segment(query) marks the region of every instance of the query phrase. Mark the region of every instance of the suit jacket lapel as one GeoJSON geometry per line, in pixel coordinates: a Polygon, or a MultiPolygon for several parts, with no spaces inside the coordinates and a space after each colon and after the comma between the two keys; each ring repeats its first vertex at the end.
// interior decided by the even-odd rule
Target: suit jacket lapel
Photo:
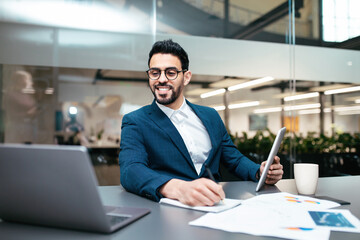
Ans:
{"type": "Polygon", "coordinates": [[[161,129],[168,135],[171,140],[181,153],[187,161],[189,161],[193,167],[193,163],[190,156],[185,144],[181,136],[171,121],[161,109],[156,105],[155,100],[154,100],[149,109],[148,114],[149,118],[161,129]]]}

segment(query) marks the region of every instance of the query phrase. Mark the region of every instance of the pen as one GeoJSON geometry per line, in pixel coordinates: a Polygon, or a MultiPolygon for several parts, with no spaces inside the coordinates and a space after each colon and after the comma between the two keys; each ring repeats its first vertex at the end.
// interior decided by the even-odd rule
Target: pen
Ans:
{"type": "Polygon", "coordinates": [[[204,165],[207,172],[209,176],[209,178],[215,182],[216,182],[216,181],[213,175],[210,170],[210,169],[206,163],[204,165]]]}
{"type": "MultiPolygon", "coordinates": [[[[216,183],[217,183],[213,175],[214,174],[212,174],[210,169],[206,163],[204,163],[205,168],[208,174],[210,179],[216,183]]],[[[223,198],[220,202],[221,203],[223,204],[224,202],[223,198]]]]}

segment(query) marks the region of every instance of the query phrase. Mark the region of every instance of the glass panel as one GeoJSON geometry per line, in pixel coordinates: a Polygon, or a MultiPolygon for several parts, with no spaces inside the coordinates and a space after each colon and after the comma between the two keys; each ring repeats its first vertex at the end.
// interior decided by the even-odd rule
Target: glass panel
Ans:
{"type": "Polygon", "coordinates": [[[29,0],[21,1],[3,0],[0,4],[0,21],[14,22],[46,26],[72,28],[90,30],[118,32],[137,33],[152,33],[152,26],[153,10],[152,1],[110,1],[88,0],[83,1],[69,0],[57,0],[47,1],[29,0]]]}
{"type": "MultiPolygon", "coordinates": [[[[354,68],[354,60],[359,57],[359,52],[355,50],[345,50],[330,48],[314,48],[314,51],[309,51],[297,45],[295,49],[296,60],[295,65],[297,82],[295,95],[312,93],[315,97],[295,101],[294,105],[301,103],[314,104],[311,108],[302,110],[296,112],[298,118],[299,130],[295,132],[295,150],[296,162],[306,162],[319,164],[320,176],[339,176],[360,174],[359,147],[359,116],[357,100],[360,88],[357,83],[359,71],[354,68]],[[303,76],[303,72],[311,71],[309,78],[313,84],[305,88],[299,85],[303,76]],[[319,57],[317,50],[322,51],[323,57],[319,57]],[[336,72],[330,69],[337,68],[336,72]],[[326,74],[332,71],[331,75],[326,74]]],[[[339,48],[358,49],[358,39],[359,32],[352,35],[348,34],[357,18],[351,14],[352,9],[356,4],[352,1],[322,0],[318,9],[322,12],[320,35],[322,35],[323,45],[339,48]]],[[[360,24],[354,27],[359,29],[360,24]]]]}
{"type": "MultiPolygon", "coordinates": [[[[327,48],[322,47],[322,21],[319,15],[321,5],[319,1],[247,0],[197,0],[169,1],[160,0],[114,1],[81,1],[57,0],[39,5],[39,1],[1,1],[0,6],[0,89],[1,116],[0,121],[0,142],[54,144],[84,144],[93,152],[94,165],[116,162],[119,144],[121,120],[124,114],[152,102],[154,96],[149,92],[146,74],[148,53],[154,41],[171,38],[182,45],[189,54],[192,80],[185,93],[187,99],[194,103],[216,108],[241,151],[257,162],[265,160],[272,136],[283,125],[293,130],[287,136],[280,154],[286,169],[285,178],[292,177],[291,162],[303,160],[301,154],[307,151],[349,153],[358,154],[357,137],[359,126],[356,92],[331,95],[322,94],[326,89],[356,85],[359,74],[358,51],[327,48]],[[304,93],[318,93],[310,98],[288,101],[284,98],[304,93]],[[237,89],[232,86],[244,83],[249,84],[255,80],[265,81],[254,85],[237,89]],[[105,153],[94,152],[98,148],[112,148],[110,156],[105,153]],[[218,95],[202,98],[201,94],[207,93],[218,90],[218,95]],[[298,110],[292,110],[296,105],[306,105],[298,110]],[[354,105],[353,109],[340,108],[354,105]],[[328,138],[320,138],[322,132],[328,138]],[[342,115],[347,112],[352,115],[342,115]]],[[[350,17],[342,20],[334,18],[335,6],[333,1],[329,1],[330,11],[324,11],[323,23],[340,27],[347,34],[357,35],[359,20],[351,7],[347,10],[350,17]],[[342,27],[351,23],[355,26],[342,27]]],[[[336,38],[338,31],[334,28],[323,32],[323,38],[336,38]]],[[[333,168],[323,174],[345,173],[340,169],[333,168]]],[[[346,1],[349,6],[358,1],[346,1]]]]}
{"type": "Polygon", "coordinates": [[[360,2],[351,0],[322,0],[323,18],[323,40],[330,42],[340,42],[356,37],[360,35],[360,25],[359,21],[360,19],[357,13],[356,13],[360,6],[360,2]]]}

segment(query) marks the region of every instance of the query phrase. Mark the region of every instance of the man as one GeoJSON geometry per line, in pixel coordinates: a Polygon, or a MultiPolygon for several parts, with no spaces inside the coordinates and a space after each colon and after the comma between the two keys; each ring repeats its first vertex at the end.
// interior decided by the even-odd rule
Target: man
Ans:
{"type": "MultiPolygon", "coordinates": [[[[219,167],[220,161],[232,172],[244,180],[250,180],[257,181],[263,170],[265,162],[260,165],[256,164],[240,153],[232,142],[218,113],[212,108],[196,105],[189,102],[184,98],[184,87],[190,83],[192,73],[189,69],[188,55],[180,45],[170,40],[155,42],[149,54],[148,67],[149,86],[155,98],[152,104],[123,116],[119,161],[121,174],[121,184],[127,190],[158,202],[161,197],[172,198],[189,205],[206,205],[210,206],[215,204],[225,197],[222,186],[209,179],[205,166],[207,165],[216,180],[220,180],[219,167]]],[[[274,184],[282,178],[283,172],[279,157],[275,157],[266,180],[266,184],[274,184]]]]}

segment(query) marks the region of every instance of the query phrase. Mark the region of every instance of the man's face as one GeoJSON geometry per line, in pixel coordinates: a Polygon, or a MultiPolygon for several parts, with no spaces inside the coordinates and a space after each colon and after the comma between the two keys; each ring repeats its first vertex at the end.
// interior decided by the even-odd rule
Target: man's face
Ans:
{"type": "MultiPolygon", "coordinates": [[[[158,103],[162,104],[174,109],[178,109],[181,105],[183,101],[183,91],[184,87],[189,83],[191,76],[191,72],[179,72],[177,77],[173,80],[168,80],[165,75],[165,71],[161,71],[161,74],[158,80],[153,80],[149,79],[149,85],[152,92],[155,98],[158,103]]],[[[178,70],[182,70],[181,63],[179,58],[173,55],[169,54],[163,54],[159,53],[153,55],[150,61],[149,66],[151,68],[156,68],[162,70],[169,68],[175,68],[178,70]]]]}

